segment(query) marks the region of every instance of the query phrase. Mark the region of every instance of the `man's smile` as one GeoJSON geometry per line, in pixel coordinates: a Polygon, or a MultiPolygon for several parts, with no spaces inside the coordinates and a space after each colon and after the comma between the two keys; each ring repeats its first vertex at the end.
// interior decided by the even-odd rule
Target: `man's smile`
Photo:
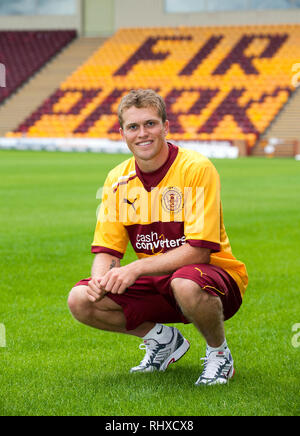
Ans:
{"type": "Polygon", "coordinates": [[[144,141],[138,142],[137,141],[136,146],[147,146],[152,144],[153,142],[153,140],[147,140],[149,141],[144,141]]]}

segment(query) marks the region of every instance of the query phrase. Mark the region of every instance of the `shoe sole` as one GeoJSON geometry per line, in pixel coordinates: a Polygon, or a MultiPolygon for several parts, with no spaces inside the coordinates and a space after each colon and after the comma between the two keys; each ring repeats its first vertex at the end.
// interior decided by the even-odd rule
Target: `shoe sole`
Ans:
{"type": "Polygon", "coordinates": [[[184,338],[184,340],[180,347],[176,349],[160,367],[159,371],[165,371],[168,367],[170,364],[174,363],[184,356],[189,349],[190,348],[190,344],[189,341],[184,338]]]}

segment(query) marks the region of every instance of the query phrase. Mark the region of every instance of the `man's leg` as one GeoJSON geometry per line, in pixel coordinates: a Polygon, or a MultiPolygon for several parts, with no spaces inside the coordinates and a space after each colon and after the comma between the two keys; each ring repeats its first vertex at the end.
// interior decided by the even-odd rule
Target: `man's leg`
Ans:
{"type": "Polygon", "coordinates": [[[186,318],[192,322],[202,334],[206,340],[208,345],[212,347],[218,347],[225,341],[223,308],[222,303],[219,297],[210,294],[202,290],[200,286],[192,280],[180,278],[174,278],[171,283],[172,290],[176,300],[186,318]]]}
{"type": "Polygon", "coordinates": [[[195,383],[197,385],[210,385],[227,383],[234,374],[233,360],[225,338],[224,327],[223,305],[220,298],[201,289],[200,285],[191,280],[177,277],[171,281],[171,287],[176,300],[186,318],[192,322],[203,335],[207,343],[206,354],[203,372],[195,383]]]}
{"type": "Polygon", "coordinates": [[[73,288],[70,293],[68,299],[68,305],[73,316],[80,322],[96,329],[122,333],[133,335],[142,338],[154,327],[155,323],[150,322],[146,322],[140,325],[134,330],[126,331],[126,319],[124,315],[122,307],[106,296],[100,302],[93,303],[88,300],[86,291],[88,286],[82,285],[73,288]]]}
{"type": "MultiPolygon", "coordinates": [[[[146,351],[146,355],[138,366],[132,368],[130,372],[146,372],[158,370],[163,371],[167,369],[168,365],[180,359],[189,350],[189,343],[176,328],[163,325],[156,322],[142,322],[131,330],[126,330],[126,319],[122,307],[110,298],[105,296],[101,301],[94,303],[90,302],[86,295],[87,285],[80,285],[74,287],[69,295],[68,304],[71,312],[78,321],[92,327],[102,330],[128,334],[143,338],[146,351]]],[[[147,291],[139,301],[142,302],[140,308],[137,305],[132,308],[134,315],[140,312],[143,317],[146,312],[146,319],[155,319],[159,313],[164,319],[164,316],[170,316],[170,310],[174,310],[168,304],[159,294],[152,294],[147,291]]],[[[175,323],[177,314],[171,313],[175,323]]]]}

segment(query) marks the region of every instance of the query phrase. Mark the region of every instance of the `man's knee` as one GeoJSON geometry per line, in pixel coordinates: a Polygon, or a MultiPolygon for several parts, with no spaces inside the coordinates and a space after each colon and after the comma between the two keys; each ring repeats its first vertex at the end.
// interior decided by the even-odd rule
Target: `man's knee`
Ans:
{"type": "Polygon", "coordinates": [[[171,282],[171,287],[173,291],[174,296],[177,302],[180,306],[186,313],[193,312],[195,309],[208,304],[215,306],[217,311],[219,307],[222,308],[222,304],[220,298],[216,296],[210,294],[204,290],[195,282],[191,280],[183,278],[174,278],[171,282]]]}
{"type": "Polygon", "coordinates": [[[191,280],[183,278],[174,278],[171,282],[171,287],[173,291],[175,298],[184,301],[188,301],[201,298],[201,288],[198,284],[191,280]]]}
{"type": "Polygon", "coordinates": [[[84,323],[88,321],[92,318],[97,314],[98,319],[102,312],[115,311],[121,311],[123,310],[121,306],[111,299],[107,297],[105,297],[96,303],[90,301],[87,296],[87,286],[81,285],[73,288],[70,292],[68,298],[68,305],[71,312],[74,317],[79,321],[84,323]]]}
{"type": "Polygon", "coordinates": [[[92,306],[88,299],[86,294],[87,286],[75,286],[70,292],[68,298],[68,305],[70,310],[72,314],[77,320],[82,321],[86,320],[91,314],[92,306]]]}

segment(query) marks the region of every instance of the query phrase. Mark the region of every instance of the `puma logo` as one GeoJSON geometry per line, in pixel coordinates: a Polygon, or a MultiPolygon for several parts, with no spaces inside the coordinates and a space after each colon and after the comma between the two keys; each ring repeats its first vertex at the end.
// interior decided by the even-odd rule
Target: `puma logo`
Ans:
{"type": "Polygon", "coordinates": [[[134,204],[135,202],[138,198],[137,196],[133,202],[132,202],[129,200],[124,198],[123,201],[124,203],[128,204],[133,207],[133,208],[136,213],[136,209],[134,204]]]}

